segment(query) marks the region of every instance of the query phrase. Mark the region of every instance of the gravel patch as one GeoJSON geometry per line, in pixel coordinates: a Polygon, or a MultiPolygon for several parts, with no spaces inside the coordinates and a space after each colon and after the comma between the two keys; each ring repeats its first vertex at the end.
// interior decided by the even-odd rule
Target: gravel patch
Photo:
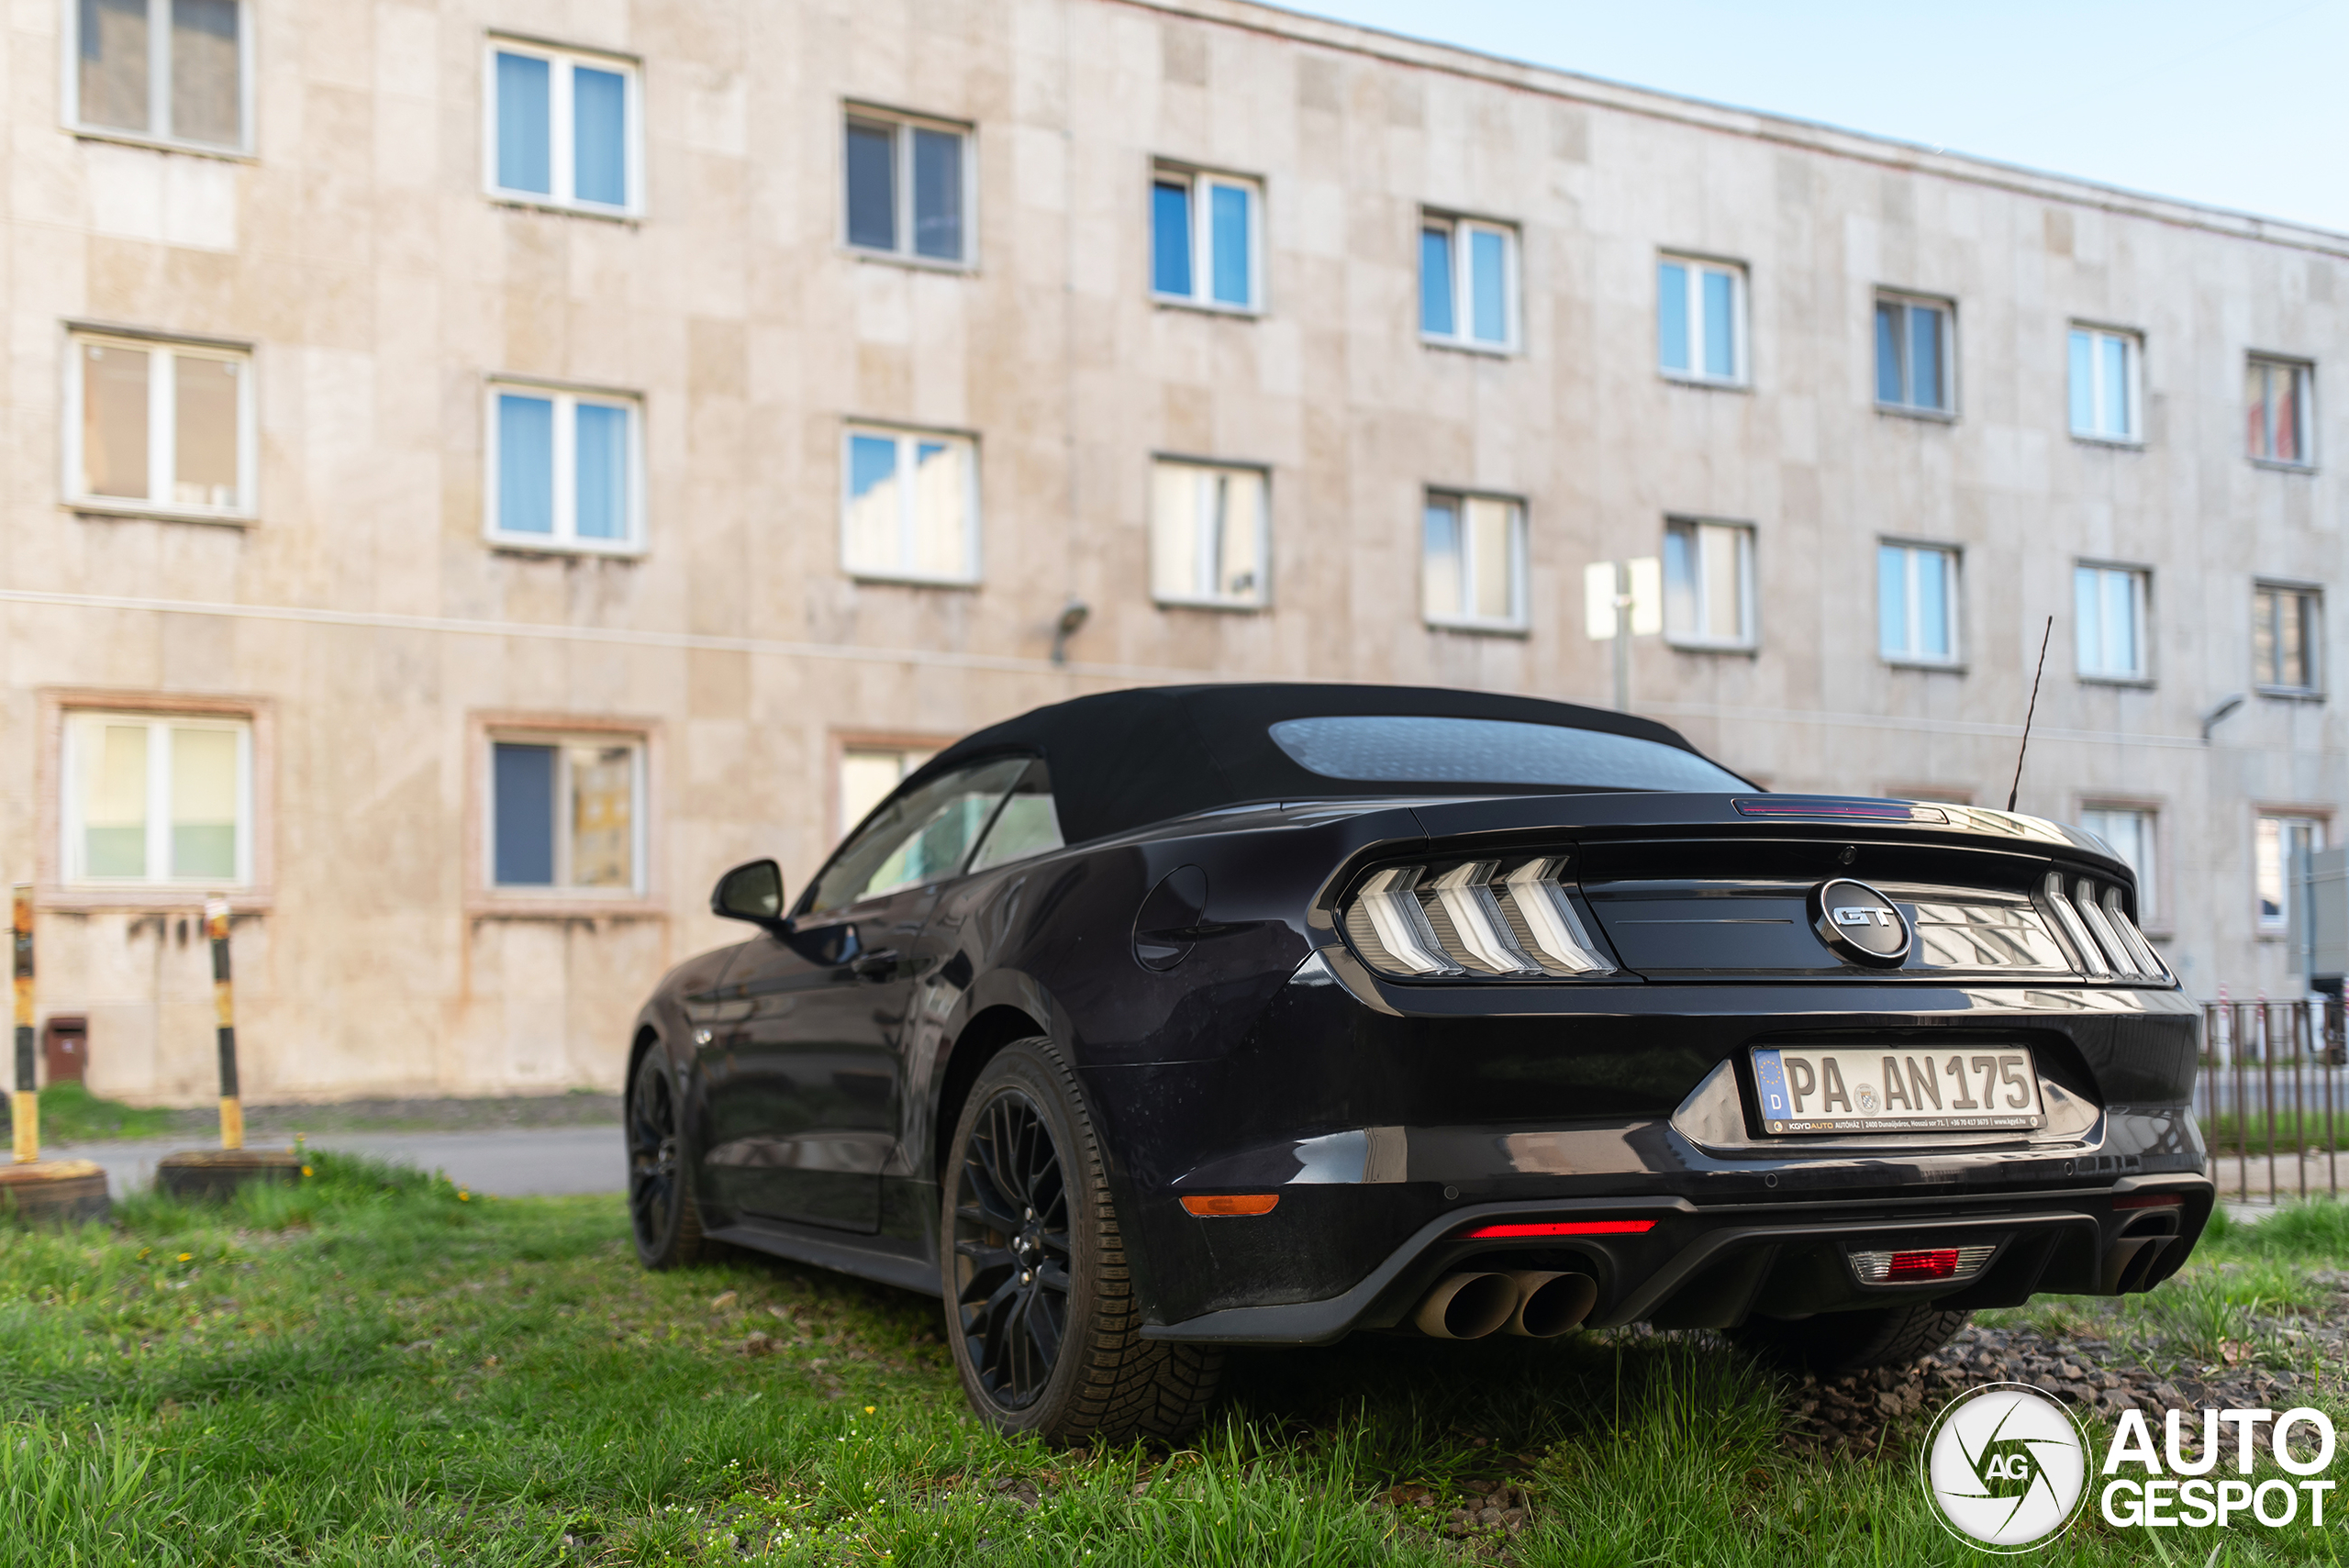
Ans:
{"type": "MultiPolygon", "coordinates": [[[[2310,1275],[2332,1302],[2310,1315],[2252,1315],[2245,1340],[2223,1341],[2216,1361],[2176,1342],[2139,1337],[2125,1343],[2099,1336],[2093,1324],[2077,1333],[2053,1339],[2029,1327],[1968,1327],[1941,1351],[1908,1367],[1876,1369],[1838,1379],[1803,1375],[1791,1401],[1796,1440],[1820,1449],[1877,1453],[1916,1436],[1947,1400],[1970,1386],[2002,1382],[2031,1384],[2063,1400],[2084,1417],[2115,1419],[2131,1407],[2144,1411],[2156,1426],[2166,1409],[2290,1407],[2314,1396],[2318,1384],[2304,1368],[2343,1369],[2349,1362],[2349,1273],[2321,1273],[2310,1275]]],[[[2338,1396],[2344,1373],[2338,1371],[2322,1378],[2325,1390],[2338,1396]]]]}

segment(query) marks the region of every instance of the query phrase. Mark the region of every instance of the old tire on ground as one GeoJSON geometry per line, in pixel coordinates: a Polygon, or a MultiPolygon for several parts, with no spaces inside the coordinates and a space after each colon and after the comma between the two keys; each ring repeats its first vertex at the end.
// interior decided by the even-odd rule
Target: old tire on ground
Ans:
{"type": "Polygon", "coordinates": [[[687,1266],[703,1260],[708,1251],[693,1188],[693,1154],[684,1124],[683,1110],[662,1051],[656,1043],[643,1053],[629,1090],[623,1121],[629,1165],[628,1194],[631,1228],[640,1261],[648,1268],[661,1270],[687,1266]]]}
{"type": "Polygon", "coordinates": [[[1223,1361],[1219,1349],[1143,1340],[1120,1229],[1095,1131],[1077,1079],[1052,1041],[1039,1036],[1009,1044],[983,1069],[955,1127],[942,1176],[941,1275],[946,1286],[947,1337],[968,1396],[979,1414],[1007,1434],[1031,1434],[1057,1443],[1182,1438],[1198,1424],[1212,1399],[1223,1361]]]}
{"type": "Polygon", "coordinates": [[[1825,1376],[1837,1376],[1881,1366],[1906,1365],[1939,1349],[1955,1336],[1971,1318],[1968,1311],[1938,1309],[1930,1301],[1904,1306],[1819,1314],[1800,1320],[1754,1317],[1728,1335],[1732,1340],[1765,1357],[1825,1376]]]}

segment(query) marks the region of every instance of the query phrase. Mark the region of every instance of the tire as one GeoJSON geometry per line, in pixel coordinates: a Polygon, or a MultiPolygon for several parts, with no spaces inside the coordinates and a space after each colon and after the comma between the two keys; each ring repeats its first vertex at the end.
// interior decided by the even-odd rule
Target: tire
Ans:
{"type": "Polygon", "coordinates": [[[1054,1044],[1039,1036],[1009,1044],[983,1068],[955,1128],[941,1178],[941,1271],[946,1288],[947,1339],[973,1408],[1000,1431],[1062,1444],[1180,1439],[1197,1427],[1212,1400],[1222,1365],[1221,1350],[1143,1340],[1119,1225],[1095,1131],[1075,1076],[1054,1044]]]}
{"type": "Polygon", "coordinates": [[[1804,1319],[1780,1319],[1754,1317],[1728,1335],[1732,1340],[1769,1359],[1830,1378],[1882,1366],[1908,1364],[1943,1347],[1971,1319],[1968,1311],[1938,1309],[1928,1302],[1898,1307],[1819,1314],[1804,1319]]]}
{"type": "Polygon", "coordinates": [[[648,1269],[665,1270],[689,1266],[707,1258],[712,1245],[705,1240],[693,1185],[694,1153],[683,1126],[682,1107],[662,1051],[657,1043],[644,1051],[629,1087],[624,1121],[629,1168],[628,1194],[631,1229],[640,1262],[648,1269]]]}

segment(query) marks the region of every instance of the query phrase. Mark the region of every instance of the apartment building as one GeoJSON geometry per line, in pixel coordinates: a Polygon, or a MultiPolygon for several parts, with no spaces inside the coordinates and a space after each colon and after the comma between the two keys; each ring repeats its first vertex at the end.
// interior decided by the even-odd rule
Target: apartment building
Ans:
{"type": "Polygon", "coordinates": [[[2341,574],[2343,429],[2322,395],[2349,308],[2349,238],[1516,64],[1228,0],[700,1],[71,0],[8,14],[0,361],[0,871],[38,885],[41,1014],[87,1019],[94,1087],[137,1101],[200,1100],[211,1088],[209,974],[194,917],[207,891],[233,899],[247,1095],[258,1099],[614,1086],[634,1006],[668,963],[739,935],[705,913],[720,869],[774,853],[796,888],[860,811],[946,740],[1038,703],[1135,683],[1250,678],[1439,683],[1609,703],[1613,562],[1654,590],[1630,639],[1629,699],[1770,787],[2005,803],[2043,635],[2048,653],[2020,807],[2095,828],[2140,865],[2158,944],[2196,992],[2294,986],[2289,875],[2349,800],[2324,596],[2341,574]]]}

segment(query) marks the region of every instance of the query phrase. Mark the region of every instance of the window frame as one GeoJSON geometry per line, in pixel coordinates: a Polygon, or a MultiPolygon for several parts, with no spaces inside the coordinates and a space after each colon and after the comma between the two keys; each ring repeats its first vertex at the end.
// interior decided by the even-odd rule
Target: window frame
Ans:
{"type": "Polygon", "coordinates": [[[1144,231],[1149,242],[1151,298],[1157,305],[1252,318],[1266,314],[1265,262],[1267,199],[1265,181],[1260,176],[1242,174],[1162,158],[1153,158],[1147,187],[1151,194],[1144,231]],[[1213,295],[1213,225],[1204,217],[1212,211],[1212,201],[1201,201],[1202,192],[1217,185],[1242,190],[1251,204],[1248,240],[1249,301],[1243,305],[1219,300],[1213,295]],[[1156,273],[1156,228],[1155,191],[1160,185],[1176,183],[1186,186],[1190,226],[1190,263],[1193,292],[1177,294],[1160,289],[1156,273]]]}
{"type": "Polygon", "coordinates": [[[1418,519],[1419,547],[1418,598],[1422,622],[1429,628],[1507,636],[1527,636],[1531,629],[1530,544],[1530,508],[1524,497],[1501,492],[1430,485],[1421,489],[1418,519]],[[1497,502],[1511,509],[1509,579],[1511,613],[1504,618],[1486,617],[1464,613],[1448,616],[1432,613],[1429,607],[1427,513],[1444,500],[1453,504],[1460,545],[1462,599],[1472,598],[1474,576],[1469,550],[1473,536],[1465,526],[1465,507],[1470,501],[1497,502]]]}
{"type": "Polygon", "coordinates": [[[2136,563],[2089,559],[2074,560],[2073,607],[2076,678],[2085,683],[2149,688],[2155,684],[2152,627],[2152,568],[2136,563]],[[2126,673],[2084,667],[2078,656],[2082,629],[2077,620],[2078,574],[2082,572],[2126,573],[2132,580],[2132,612],[2135,621],[2138,668],[2126,673]]]}
{"type": "Polygon", "coordinates": [[[258,519],[260,456],[255,357],[252,344],[69,321],[66,325],[61,431],[61,492],[65,506],[76,512],[247,526],[258,519]],[[176,376],[157,366],[184,352],[194,357],[239,363],[238,454],[239,501],[232,506],[217,507],[153,498],[158,474],[172,473],[176,462],[176,376]],[[83,489],[85,449],[84,413],[86,348],[109,346],[150,354],[148,395],[149,499],[89,494],[83,489]]]}
{"type": "Polygon", "coordinates": [[[2073,319],[2066,327],[2066,424],[2074,439],[2087,443],[2120,447],[2142,447],[2145,444],[2143,385],[2144,337],[2135,329],[2073,319]],[[2128,413],[2128,428],[2123,434],[2080,428],[2072,422],[2071,406],[2074,397],[2070,355],[2073,338],[2085,333],[2090,342],[2089,362],[2092,378],[2089,397],[2092,413],[2103,407],[2105,384],[2104,358],[2099,345],[2108,339],[2123,344],[2126,406],[2128,413]]]}
{"type": "Polygon", "coordinates": [[[2149,934],[2166,933],[2168,927],[2163,895],[2165,886],[2165,816],[2161,802],[2145,798],[2089,793],[2079,797],[2074,820],[2080,828],[2092,832],[2084,819],[2088,813],[2133,814],[2145,819],[2142,841],[2151,864],[2133,868],[2137,873],[2137,924],[2149,934]]]}
{"type": "Polygon", "coordinates": [[[826,861],[863,817],[849,818],[842,773],[847,759],[852,753],[896,753],[902,762],[897,784],[882,795],[883,800],[929,760],[952,744],[956,737],[907,731],[833,731],[829,739],[825,788],[827,820],[830,828],[826,861]],[[918,752],[922,760],[910,767],[903,767],[902,759],[918,752]]]}
{"type": "Polygon", "coordinates": [[[1881,287],[1873,294],[1869,317],[1873,399],[1877,411],[1892,415],[1953,422],[1959,417],[1959,372],[1956,355],[1956,304],[1954,298],[1881,287]],[[1876,357],[1881,347],[1875,329],[1877,312],[1887,306],[1901,308],[1903,328],[1898,339],[1900,375],[1904,392],[1913,393],[1913,312],[1929,310],[1937,317],[1942,403],[1933,406],[1909,401],[1886,401],[1881,395],[1882,366],[1876,357]]]}
{"type": "Polygon", "coordinates": [[[2252,879],[2251,900],[2254,941],[2278,941],[2289,940],[2292,925],[2288,905],[2280,917],[2271,922],[2261,908],[2259,838],[2261,827],[2271,820],[2279,824],[2278,861],[2284,884],[2280,891],[2288,901],[2291,894],[2289,866],[2284,863],[2281,824],[2299,824],[2314,828],[2310,852],[2319,852],[2332,840],[2331,811],[2318,807],[2288,804],[2277,805],[2254,803],[2251,863],[2252,879]]]}
{"type": "Polygon", "coordinates": [[[857,99],[843,99],[841,106],[839,234],[839,248],[859,259],[948,272],[972,272],[978,269],[979,170],[975,125],[941,117],[892,108],[857,99]],[[912,132],[918,129],[954,135],[960,142],[962,254],[955,260],[926,255],[913,249],[916,228],[912,132]],[[850,194],[847,168],[850,126],[859,120],[889,127],[892,132],[893,221],[898,243],[889,250],[863,243],[851,239],[850,194]]]}
{"type": "Polygon", "coordinates": [[[1272,470],[1270,465],[1203,458],[1174,453],[1152,453],[1150,465],[1151,485],[1148,508],[1149,585],[1152,602],[1160,607],[1210,610],[1249,614],[1272,608],[1272,470]],[[1158,506],[1158,476],[1162,467],[1176,467],[1214,474],[1253,477],[1261,486],[1255,544],[1254,596],[1245,598],[1196,594],[1174,595],[1162,592],[1155,574],[1157,546],[1162,519],[1158,506]]]}
{"type": "Polygon", "coordinates": [[[652,807],[662,780],[662,738],[659,721],[648,718],[607,717],[528,711],[485,711],[467,715],[466,914],[477,917],[666,917],[652,807]],[[629,743],[636,749],[635,803],[632,824],[633,888],[607,891],[556,885],[548,888],[495,882],[495,773],[494,746],[500,741],[559,747],[629,743]]]}
{"type": "Polygon", "coordinates": [[[2263,420],[2262,438],[2268,450],[2249,450],[2245,456],[2254,466],[2295,473],[2312,473],[2319,464],[2314,444],[2317,424],[2314,398],[2314,362],[2310,360],[2253,350],[2244,355],[2246,377],[2254,370],[2286,373],[2292,380],[2299,417],[2299,444],[2303,456],[2295,460],[2273,456],[2275,427],[2272,398],[2264,404],[2270,413],[2263,420]]]}
{"type": "Polygon", "coordinates": [[[648,553],[642,396],[621,390],[501,375],[487,378],[484,384],[484,444],[483,540],[500,551],[639,558],[648,553]],[[544,398],[553,403],[551,503],[555,528],[547,534],[501,528],[503,450],[499,401],[507,394],[544,398]],[[577,408],[583,405],[623,408],[628,414],[627,535],[616,540],[578,535],[577,484],[577,408]]]}
{"type": "Polygon", "coordinates": [[[1667,250],[1656,251],[1653,262],[1656,305],[1654,353],[1658,374],[1669,382],[1719,388],[1750,389],[1753,384],[1749,353],[1750,285],[1749,269],[1743,261],[1667,250]],[[1731,335],[1733,373],[1724,378],[1703,371],[1701,346],[1705,334],[1702,276],[1708,271],[1726,274],[1731,280],[1732,318],[1731,335]],[[1664,305],[1663,268],[1673,264],[1687,269],[1685,306],[1691,351],[1689,367],[1678,370],[1664,363],[1661,339],[1664,305]]]}
{"type": "Polygon", "coordinates": [[[492,31],[485,33],[482,55],[483,154],[484,195],[497,204],[627,221],[640,220],[645,216],[642,61],[639,57],[521,35],[492,31]],[[542,60],[549,63],[549,190],[545,193],[507,187],[499,183],[499,109],[496,61],[501,52],[542,60]],[[580,65],[623,77],[622,166],[626,198],[618,205],[582,199],[575,195],[577,175],[573,73],[580,65]]]}
{"type": "MultiPolygon", "coordinates": [[[[239,0],[238,85],[239,139],[233,143],[217,143],[172,136],[166,128],[141,131],[85,121],[81,114],[80,74],[80,6],[75,0],[60,0],[62,16],[61,29],[61,117],[63,128],[77,137],[242,161],[254,161],[256,5],[250,0],[239,0]]],[[[151,127],[167,128],[170,124],[171,30],[169,23],[170,0],[147,0],[150,47],[148,107],[151,127]]]]}
{"type": "Polygon", "coordinates": [[[82,896],[224,894],[231,896],[253,894],[260,883],[256,724],[251,711],[214,706],[176,708],[169,705],[115,706],[67,699],[59,705],[58,788],[56,792],[55,881],[61,889],[82,896]],[[229,879],[148,874],[137,877],[95,877],[86,871],[81,802],[78,732],[94,724],[144,724],[149,730],[145,836],[147,864],[170,864],[169,743],[158,747],[154,736],[180,728],[233,732],[238,738],[236,796],[237,828],[236,867],[229,879]]]}
{"type": "MultiPolygon", "coordinates": [[[[939,781],[978,772],[1009,760],[1021,763],[974,832],[952,867],[933,881],[927,879],[895,886],[817,911],[810,906],[826,874],[853,843],[866,818],[846,828],[790,904],[787,918],[794,930],[819,929],[850,921],[885,900],[901,896],[915,887],[941,887],[970,875],[969,862],[988,834],[1001,808],[1036,762],[1042,760],[1040,753],[1020,746],[966,759],[939,775],[939,781]]],[[[910,772],[873,809],[877,812],[906,791],[910,772]]]]}
{"type": "Polygon", "coordinates": [[[1962,624],[1964,548],[1956,544],[1896,536],[1881,536],[1877,539],[1879,606],[1877,648],[1879,659],[1891,666],[1946,671],[1963,667],[1966,659],[1962,624]],[[1912,651],[1896,652],[1884,648],[1881,561],[1884,550],[1900,550],[1909,560],[1904,563],[1903,585],[1913,643],[1921,591],[1912,562],[1916,553],[1930,551],[1946,558],[1943,585],[1943,622],[1948,631],[1949,651],[1942,656],[1912,651]]]}
{"type": "Polygon", "coordinates": [[[2303,582],[2259,578],[2253,581],[2253,685],[2258,695],[2288,700],[2323,701],[2326,690],[2326,663],[2324,656],[2324,595],[2321,586],[2303,582]],[[2302,643],[2310,679],[2306,685],[2295,685],[2268,682],[2258,662],[2259,599],[2270,595],[2291,595],[2304,601],[2302,643]]]}
{"type": "MultiPolygon", "coordinates": [[[[1669,573],[1666,569],[1662,584],[1665,612],[1664,638],[1668,646],[1687,651],[1745,654],[1758,652],[1760,642],[1758,577],[1758,528],[1751,521],[1692,515],[1667,515],[1663,531],[1666,540],[1675,528],[1720,528],[1739,530],[1742,540],[1739,555],[1740,621],[1744,629],[1742,639],[1719,639],[1699,633],[1676,632],[1671,624],[1669,610],[1671,600],[1669,573]]],[[[1708,618],[1701,605],[1697,617],[1700,624],[1708,618]]],[[[1669,550],[1660,550],[1660,557],[1668,563],[1669,550]]]]}
{"type": "MultiPolygon", "coordinates": [[[[839,564],[843,575],[855,582],[966,589],[978,587],[984,581],[984,534],[981,510],[980,441],[973,432],[852,418],[842,424],[839,445],[840,464],[839,564]],[[964,544],[966,573],[960,574],[930,574],[906,568],[874,568],[856,565],[851,559],[851,509],[854,501],[852,440],[859,436],[894,440],[897,445],[899,475],[914,472],[905,462],[907,444],[926,440],[956,443],[964,449],[964,544]]],[[[906,516],[912,504],[912,485],[901,488],[900,529],[906,528],[906,516]]]]}
{"type": "Polygon", "coordinates": [[[1421,210],[1418,228],[1421,240],[1419,306],[1420,340],[1425,346],[1458,350],[1500,357],[1514,357],[1524,352],[1521,314],[1521,233],[1516,225],[1440,208],[1427,207],[1421,210]],[[1478,233],[1496,234],[1502,243],[1502,308],[1504,333],[1499,340],[1477,337],[1471,328],[1476,299],[1465,240],[1478,233]],[[1453,331],[1448,334],[1431,330],[1426,324],[1424,237],[1434,229],[1443,229],[1451,270],[1453,331]]]}

